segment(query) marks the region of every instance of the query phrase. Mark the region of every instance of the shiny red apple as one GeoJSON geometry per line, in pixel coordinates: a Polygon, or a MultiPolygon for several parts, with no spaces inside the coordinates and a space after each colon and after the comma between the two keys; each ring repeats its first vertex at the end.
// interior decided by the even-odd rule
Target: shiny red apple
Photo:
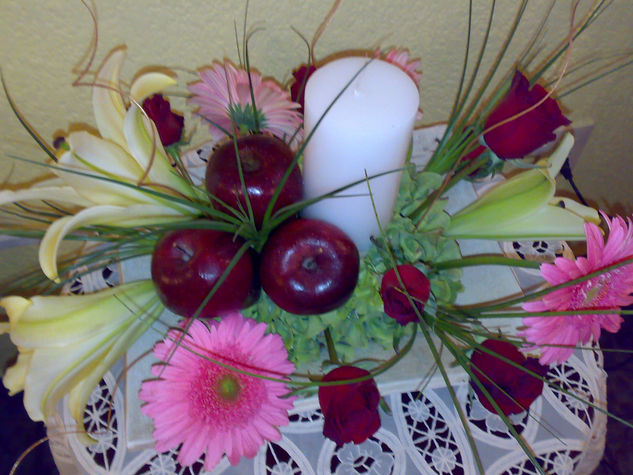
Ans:
{"type": "MultiPolygon", "coordinates": [[[[153,253],[151,267],[151,275],[159,296],[164,305],[173,312],[184,317],[193,317],[207,296],[227,269],[229,264],[244,242],[230,233],[207,229],[180,229],[166,233],[158,242],[153,253]]],[[[252,254],[248,250],[236,263],[217,290],[203,308],[197,315],[204,318],[211,318],[244,308],[254,302],[260,293],[252,254]]]]}
{"type": "MultiPolygon", "coordinates": [[[[266,209],[287,170],[291,165],[295,155],[287,144],[276,137],[260,134],[242,136],[236,139],[238,153],[247,195],[250,201],[256,226],[261,227],[266,209]]],[[[218,147],[211,156],[206,170],[205,183],[207,191],[215,197],[233,208],[247,212],[247,206],[238,168],[234,141],[230,140],[218,147]]],[[[295,165],[274,205],[273,212],[302,199],[303,190],[300,169],[295,165]]],[[[228,210],[215,200],[217,208],[223,211],[228,210]]]]}
{"type": "Polygon", "coordinates": [[[269,297],[281,308],[291,313],[304,315],[325,313],[343,305],[352,294],[357,283],[359,271],[359,253],[354,243],[340,228],[324,221],[312,219],[298,219],[282,225],[270,236],[261,253],[260,278],[262,287],[269,297]]]}

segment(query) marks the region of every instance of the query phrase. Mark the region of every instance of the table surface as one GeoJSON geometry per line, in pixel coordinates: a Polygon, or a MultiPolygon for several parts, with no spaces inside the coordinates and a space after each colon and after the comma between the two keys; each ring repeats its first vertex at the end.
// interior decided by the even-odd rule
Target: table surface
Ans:
{"type": "MultiPolygon", "coordinates": [[[[436,374],[424,380],[421,376],[431,369],[432,358],[425,344],[420,344],[397,366],[378,381],[392,414],[381,413],[382,428],[372,437],[361,445],[347,444],[339,448],[322,436],[322,416],[315,398],[309,398],[296,405],[289,427],[282,428],[283,438],[279,443],[267,443],[253,460],[244,459],[234,468],[224,459],[212,473],[239,474],[388,474],[475,474],[477,470],[465,431],[441,377],[436,374]]],[[[176,463],[176,453],[157,454],[152,448],[151,421],[140,413],[137,394],[141,382],[149,373],[152,358],[146,358],[124,373],[124,361],[119,362],[96,389],[86,411],[87,429],[99,431],[96,445],[85,448],[67,428],[74,426],[64,401],[59,404],[59,414],[48,423],[51,448],[61,473],[174,474],[202,473],[202,462],[187,468],[176,463]]],[[[602,370],[601,353],[597,350],[577,352],[566,364],[551,367],[547,377],[569,392],[546,388],[527,413],[512,417],[516,429],[533,449],[546,471],[559,474],[589,474],[599,462],[604,448],[606,415],[569,396],[571,392],[601,407],[606,407],[606,373],[602,370]]],[[[487,412],[469,389],[467,376],[461,368],[451,370],[451,381],[466,414],[487,474],[528,474],[537,473],[499,416],[487,412]]],[[[463,283],[467,291],[460,295],[459,303],[475,302],[485,295],[489,300],[516,293],[539,282],[532,272],[496,267],[465,268],[463,283]]],[[[83,276],[67,287],[67,292],[86,293],[122,281],[118,267],[83,276]]],[[[429,154],[444,126],[438,126],[415,132],[413,157],[423,161],[429,154]]],[[[450,197],[449,210],[457,210],[476,197],[471,184],[463,183],[450,197]]],[[[460,241],[463,254],[500,252],[499,244],[487,241],[460,241]]],[[[150,330],[128,353],[128,362],[152,347],[162,334],[150,330]]],[[[125,280],[148,276],[147,269],[142,265],[125,268],[125,280]]],[[[515,328],[517,321],[503,321],[498,324],[507,331],[515,328]]]]}
{"type": "MultiPolygon", "coordinates": [[[[477,470],[463,427],[449,398],[447,388],[425,388],[422,392],[412,391],[392,394],[386,398],[391,414],[381,413],[382,428],[373,436],[361,445],[347,444],[339,448],[322,436],[322,413],[318,410],[299,411],[293,414],[290,425],[282,429],[283,439],[279,442],[265,444],[254,459],[244,459],[233,468],[225,458],[212,473],[231,475],[257,474],[348,474],[365,473],[377,475],[394,474],[476,474],[477,470]]],[[[568,396],[570,392],[603,407],[606,400],[606,376],[601,367],[601,353],[595,350],[576,353],[567,363],[551,368],[547,376],[568,392],[547,388],[526,413],[511,417],[516,429],[533,449],[546,472],[559,475],[590,474],[601,459],[604,447],[606,416],[588,405],[568,396]]],[[[142,474],[163,475],[205,473],[202,469],[203,460],[187,468],[177,464],[175,451],[160,454],[152,449],[129,450],[123,391],[114,376],[123,369],[120,362],[95,391],[86,410],[87,430],[96,433],[97,444],[86,447],[68,430],[74,426],[68,410],[62,403],[59,414],[48,423],[51,448],[61,474],[142,474]]],[[[462,408],[466,414],[487,474],[491,475],[508,473],[526,475],[536,473],[526,456],[512,437],[500,417],[485,410],[465,384],[454,386],[462,408]]]]}

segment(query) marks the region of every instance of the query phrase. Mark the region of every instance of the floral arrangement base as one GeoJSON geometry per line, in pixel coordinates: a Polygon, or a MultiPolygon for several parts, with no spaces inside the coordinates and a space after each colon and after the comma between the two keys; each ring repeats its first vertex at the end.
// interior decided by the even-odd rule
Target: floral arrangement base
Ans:
{"type": "MultiPolygon", "coordinates": [[[[385,398],[392,415],[381,414],[381,429],[361,445],[346,444],[340,447],[322,437],[323,415],[317,410],[296,411],[287,427],[281,429],[283,436],[280,441],[265,444],[254,459],[243,459],[239,465],[231,467],[225,458],[211,473],[224,475],[286,473],[318,474],[339,473],[333,467],[379,474],[390,473],[403,475],[410,473],[440,474],[476,472],[463,427],[449,401],[446,388],[426,388],[422,390],[394,393],[385,398]]],[[[59,413],[48,425],[52,451],[62,475],[93,474],[97,473],[127,475],[143,474],[166,475],[202,473],[202,459],[186,470],[177,463],[177,451],[158,453],[152,448],[133,450],[125,444],[131,436],[128,411],[124,410],[123,391],[113,374],[120,374],[123,365],[120,361],[105,377],[93,393],[85,413],[90,429],[96,431],[98,443],[88,446],[81,444],[74,433],[65,433],[74,423],[66,406],[58,405],[59,413]]],[[[606,415],[556,390],[547,388],[531,407],[530,412],[511,416],[516,429],[534,448],[547,473],[562,475],[590,475],[601,459],[605,442],[606,415]],[[547,419],[547,426],[540,426],[537,420],[547,419]]],[[[483,452],[486,474],[515,473],[521,475],[533,475],[529,461],[514,441],[500,417],[487,411],[468,389],[468,383],[455,385],[457,396],[469,419],[475,440],[483,452]]],[[[606,399],[606,374],[602,369],[601,352],[579,351],[568,362],[551,367],[547,377],[604,408],[606,399]]]]}
{"type": "MultiPolygon", "coordinates": [[[[462,425],[449,401],[446,388],[435,378],[430,378],[424,388],[412,381],[410,390],[395,391],[385,398],[392,415],[381,414],[381,429],[363,444],[338,447],[322,437],[323,416],[318,409],[294,409],[289,426],[281,429],[283,437],[279,442],[265,444],[254,459],[245,459],[234,468],[224,458],[213,472],[225,475],[284,473],[333,473],[333,465],[347,469],[369,467],[371,473],[474,473],[475,468],[462,425]]],[[[67,397],[57,405],[58,413],[47,423],[51,450],[62,475],[105,473],[127,475],[150,473],[156,475],[175,475],[181,473],[197,473],[204,461],[198,461],[186,472],[177,462],[177,451],[158,453],[138,438],[136,430],[144,424],[139,411],[132,412],[126,385],[135,383],[128,378],[122,384],[114,375],[121,374],[133,355],[131,350],[126,361],[117,362],[93,392],[84,415],[89,429],[95,433],[98,443],[87,446],[81,443],[76,434],[67,430],[75,424],[68,409],[67,397]]],[[[590,475],[602,458],[607,415],[549,386],[526,413],[511,416],[515,427],[534,448],[540,461],[548,472],[564,475],[590,475]],[[547,419],[547,426],[540,426],[537,420],[547,419]]],[[[486,474],[507,473],[533,475],[529,461],[513,440],[500,417],[486,410],[468,389],[470,385],[454,369],[447,367],[451,374],[460,403],[466,412],[478,446],[485,449],[486,474]]],[[[551,367],[547,378],[602,408],[606,409],[606,378],[600,351],[578,351],[568,362],[551,367]]],[[[83,275],[67,285],[63,292],[75,294],[91,293],[101,288],[119,284],[122,272],[119,265],[83,275]]],[[[299,404],[308,405],[312,399],[302,399],[299,404]]],[[[520,286],[525,283],[518,273],[520,286]]],[[[142,360],[132,368],[144,365],[142,360]]],[[[405,385],[405,377],[398,382],[405,385]]]]}
{"type": "MultiPolygon", "coordinates": [[[[151,355],[138,359],[149,350],[168,328],[177,324],[179,317],[167,311],[160,320],[163,327],[157,327],[157,331],[148,331],[131,347],[126,356],[126,365],[130,365],[126,373],[125,398],[128,449],[144,449],[153,446],[152,421],[140,412],[141,402],[138,397],[141,382],[149,376],[151,364],[157,363],[151,355]]],[[[432,389],[446,387],[441,375],[434,370],[433,357],[426,342],[419,337],[407,355],[392,368],[376,378],[381,394],[385,396],[392,394],[418,390],[423,387],[432,389]]],[[[463,269],[462,282],[465,290],[458,296],[457,303],[462,305],[480,302],[483,296],[490,301],[521,293],[521,287],[511,268],[498,266],[477,266],[463,269]]],[[[444,130],[445,125],[438,125],[414,131],[412,161],[421,167],[429,159],[444,130]]],[[[463,181],[448,192],[446,210],[453,213],[478,198],[472,183],[463,181]]],[[[465,240],[459,242],[462,255],[485,254],[497,254],[501,252],[499,243],[486,240],[465,240]]],[[[146,278],[149,274],[150,260],[146,257],[124,262],[122,266],[123,280],[129,281],[146,278]]],[[[446,353],[442,354],[444,365],[454,386],[464,384],[470,379],[462,367],[452,364],[453,360],[446,353]]],[[[204,155],[209,152],[210,147],[202,147],[187,154],[184,162],[195,172],[196,168],[204,169],[204,155]]],[[[319,406],[316,394],[296,400],[292,413],[314,410],[319,406]]],[[[358,348],[355,353],[359,359],[367,357],[388,359],[392,354],[378,347],[358,348]]],[[[515,333],[520,320],[512,319],[499,319],[494,321],[494,327],[511,334],[515,333]]],[[[320,362],[298,366],[298,372],[321,374],[320,362]]],[[[322,360],[327,358],[325,348],[322,360]]]]}

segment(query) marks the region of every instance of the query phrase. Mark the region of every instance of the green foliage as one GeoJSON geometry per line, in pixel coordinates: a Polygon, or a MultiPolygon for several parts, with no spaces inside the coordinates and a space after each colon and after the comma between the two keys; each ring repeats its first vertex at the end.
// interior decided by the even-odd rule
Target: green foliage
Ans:
{"type": "Polygon", "coordinates": [[[228,108],[228,112],[231,119],[238,127],[241,133],[259,133],[266,123],[266,118],[262,111],[254,107],[250,104],[243,105],[239,104],[231,104],[228,108]]]}
{"type": "Polygon", "coordinates": [[[430,263],[452,260],[460,257],[459,249],[455,241],[442,235],[442,230],[451,220],[444,210],[445,200],[439,200],[432,204],[418,228],[406,215],[408,211],[417,209],[428,196],[442,184],[442,178],[439,174],[425,172],[417,173],[413,165],[409,165],[403,173],[394,217],[385,230],[385,237],[375,238],[375,243],[361,261],[358,284],[353,294],[346,304],[330,312],[320,315],[297,315],[286,312],[278,307],[264,294],[257,303],[245,311],[245,315],[267,323],[271,332],[280,334],[286,345],[291,360],[298,364],[322,360],[321,351],[325,346],[323,331],[329,328],[338,357],[344,362],[352,362],[356,357],[356,350],[368,348],[370,344],[375,344],[386,350],[394,348],[402,338],[411,334],[412,326],[403,327],[384,313],[382,300],[379,293],[382,275],[393,266],[387,248],[391,250],[397,264],[414,264],[426,274],[431,283],[432,296],[426,308],[433,314],[438,304],[452,304],[461,288],[461,270],[455,269],[432,271],[430,263]]]}

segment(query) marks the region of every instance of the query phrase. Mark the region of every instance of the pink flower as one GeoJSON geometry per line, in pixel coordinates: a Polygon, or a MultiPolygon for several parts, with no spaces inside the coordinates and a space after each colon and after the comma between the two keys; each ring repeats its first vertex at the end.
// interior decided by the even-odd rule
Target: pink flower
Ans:
{"type": "MultiPolygon", "coordinates": [[[[526,369],[541,376],[546,376],[548,368],[539,364],[534,358],[527,358],[521,354],[517,347],[510,342],[487,339],[480,345],[492,353],[485,352],[478,347],[471,356],[472,369],[474,374],[506,416],[523,412],[542,394],[544,381],[529,374],[524,370],[502,360],[501,357],[513,362],[526,369]]],[[[491,402],[476,383],[471,380],[471,385],[482,405],[488,410],[496,414],[497,412],[491,402]]]]}
{"type": "Polygon", "coordinates": [[[419,68],[421,61],[418,59],[412,60],[408,51],[404,49],[392,49],[387,52],[383,53],[379,50],[376,51],[376,57],[397,66],[410,76],[417,86],[419,84],[422,74],[419,68]]]}
{"type": "MultiPolygon", "coordinates": [[[[411,322],[418,322],[419,318],[413,306],[401,286],[395,271],[396,270],[392,268],[385,273],[382,279],[380,293],[384,306],[384,312],[390,317],[396,320],[399,324],[404,326],[411,322]]],[[[430,282],[424,273],[412,265],[398,265],[397,269],[406,290],[413,301],[415,306],[420,314],[423,312],[424,306],[430,296],[430,282]]]]}
{"type": "Polygon", "coordinates": [[[204,452],[204,470],[212,470],[225,453],[233,466],[238,463],[242,455],[252,458],[266,441],[280,441],[281,435],[277,427],[289,424],[287,411],[293,406],[294,397],[282,398],[290,392],[285,384],[239,373],[214,363],[211,359],[240,370],[264,376],[284,379],[294,371],[294,366],[287,358],[287,352],[279,335],[273,334],[265,335],[266,325],[233,312],[219,322],[211,321],[206,324],[199,320],[193,322],[185,336],[175,330],[170,331],[167,338],[154,347],[154,355],[164,363],[154,365],[151,373],[157,378],[143,382],[138,398],[147,403],[140,410],[154,420],[155,448],[159,453],[177,447],[182,443],[178,457],[179,463],[186,466],[195,463],[204,452]]]}
{"type": "MultiPolygon", "coordinates": [[[[592,339],[597,342],[602,328],[613,333],[619,330],[622,320],[619,314],[583,314],[563,316],[541,316],[523,318],[523,324],[527,327],[521,334],[526,340],[534,345],[528,349],[541,349],[540,363],[544,364],[566,361],[574,351],[572,347],[579,343],[586,344],[592,339]],[[571,348],[550,346],[547,345],[565,345],[571,348]]],[[[626,221],[619,216],[611,220],[603,214],[609,228],[609,235],[605,243],[599,227],[591,223],[585,223],[587,243],[587,257],[580,257],[575,260],[558,257],[553,264],[541,264],[541,274],[550,285],[557,285],[589,274],[629,258],[633,257],[633,224],[630,218],[626,221]]],[[[606,272],[578,284],[551,292],[538,301],[524,304],[523,309],[531,312],[554,311],[564,311],[619,308],[633,304],[633,264],[628,264],[606,272]]]]}
{"type": "Polygon", "coordinates": [[[189,86],[189,90],[195,95],[190,100],[200,106],[199,114],[209,122],[212,134],[234,134],[234,125],[240,133],[249,133],[268,132],[286,141],[295,134],[302,122],[302,115],[298,112],[299,104],[291,101],[289,93],[271,80],[263,80],[260,74],[253,70],[250,71],[255,107],[253,109],[249,73],[244,69],[235,67],[230,62],[216,63],[210,68],[199,70],[200,81],[189,86]]]}
{"type": "MultiPolygon", "coordinates": [[[[553,98],[549,97],[544,103],[527,113],[486,133],[484,137],[486,144],[501,159],[522,158],[537,149],[555,139],[554,130],[561,126],[570,124],[569,120],[563,115],[557,103],[553,98]]],[[[487,119],[483,129],[487,129],[533,106],[545,97],[548,92],[541,86],[536,84],[531,87],[528,79],[518,71],[516,71],[510,88],[506,95],[493,110],[487,119]]]]}

